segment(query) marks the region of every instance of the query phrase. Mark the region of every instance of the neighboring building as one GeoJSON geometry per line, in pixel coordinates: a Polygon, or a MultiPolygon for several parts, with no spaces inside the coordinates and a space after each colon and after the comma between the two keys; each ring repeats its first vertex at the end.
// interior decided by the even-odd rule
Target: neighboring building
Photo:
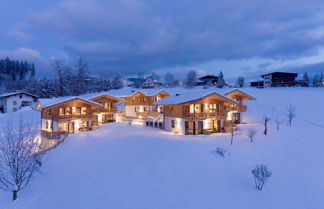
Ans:
{"type": "Polygon", "coordinates": [[[159,106],[154,104],[154,102],[158,101],[164,98],[169,96],[169,95],[166,91],[162,90],[156,91],[146,91],[142,90],[144,91],[139,91],[133,92],[133,95],[123,96],[125,100],[125,118],[131,121],[135,121],[144,124],[147,119],[160,120],[163,112],[163,109],[159,106]]]}
{"type": "Polygon", "coordinates": [[[270,73],[262,75],[260,76],[264,79],[262,81],[252,82],[251,81],[251,86],[254,87],[260,87],[258,88],[267,87],[283,87],[302,86],[307,86],[308,84],[304,81],[296,81],[298,74],[298,73],[277,72],[272,72],[274,73],[270,73]]]}
{"type": "Polygon", "coordinates": [[[127,78],[125,84],[126,82],[126,86],[131,87],[141,87],[142,83],[143,83],[143,79],[139,78],[127,78]]]}
{"type": "Polygon", "coordinates": [[[42,136],[48,138],[57,138],[63,135],[70,133],[74,133],[89,130],[95,129],[97,125],[95,113],[101,112],[103,108],[103,105],[94,101],[77,97],[61,97],[63,98],[51,99],[41,99],[37,102],[36,107],[37,109],[41,109],[41,128],[42,136]]]}
{"type": "Polygon", "coordinates": [[[233,124],[241,123],[242,118],[241,116],[241,112],[245,112],[247,108],[242,103],[243,100],[248,99],[254,99],[254,98],[240,91],[234,91],[227,93],[228,97],[214,92],[203,95],[200,93],[190,93],[178,94],[174,96],[168,97],[154,103],[157,105],[162,105],[164,109],[164,128],[165,130],[179,134],[191,135],[202,134],[207,134],[221,132],[227,132],[233,124]]]}
{"type": "Polygon", "coordinates": [[[201,80],[197,82],[197,85],[217,85],[218,80],[218,76],[211,75],[207,75],[207,76],[200,77],[199,80],[201,80]]]}
{"type": "Polygon", "coordinates": [[[41,99],[37,101],[36,108],[41,109],[42,127],[41,125],[42,135],[48,138],[56,138],[61,135],[95,129],[99,125],[111,122],[121,121],[120,113],[117,107],[119,103],[124,103],[124,100],[105,93],[97,93],[93,94],[89,94],[76,97],[68,97],[49,99],[41,99]]]}
{"type": "Polygon", "coordinates": [[[0,113],[5,113],[14,112],[18,110],[23,107],[27,106],[31,106],[37,101],[38,97],[38,96],[26,92],[20,91],[16,91],[18,92],[15,92],[3,94],[0,95],[0,113]]]}
{"type": "Polygon", "coordinates": [[[153,79],[152,76],[150,76],[145,79],[144,80],[142,84],[142,88],[155,88],[161,85],[161,83],[160,83],[156,80],[153,79]]]}
{"type": "Polygon", "coordinates": [[[96,123],[101,124],[112,122],[120,121],[122,120],[118,106],[119,103],[123,103],[126,101],[122,99],[111,95],[106,93],[97,93],[95,94],[91,94],[80,96],[83,98],[88,99],[101,104],[103,105],[103,109],[99,112],[94,113],[96,118],[96,123]]]}

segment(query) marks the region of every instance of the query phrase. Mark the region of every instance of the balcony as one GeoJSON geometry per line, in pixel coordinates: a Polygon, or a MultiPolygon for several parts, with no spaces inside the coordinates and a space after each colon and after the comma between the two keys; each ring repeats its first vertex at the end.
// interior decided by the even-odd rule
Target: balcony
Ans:
{"type": "Polygon", "coordinates": [[[205,119],[209,118],[224,117],[226,116],[226,112],[215,112],[211,113],[186,113],[185,112],[184,117],[191,118],[205,119]]]}
{"type": "Polygon", "coordinates": [[[72,114],[68,115],[58,115],[58,119],[74,120],[75,119],[89,119],[93,117],[93,114],[72,114]]]}
{"type": "Polygon", "coordinates": [[[41,136],[46,138],[49,139],[59,139],[63,136],[67,136],[68,134],[67,132],[63,131],[53,132],[49,132],[42,130],[41,131],[41,136]]]}
{"type": "Polygon", "coordinates": [[[162,113],[158,112],[137,112],[137,116],[148,117],[156,117],[162,113]]]}

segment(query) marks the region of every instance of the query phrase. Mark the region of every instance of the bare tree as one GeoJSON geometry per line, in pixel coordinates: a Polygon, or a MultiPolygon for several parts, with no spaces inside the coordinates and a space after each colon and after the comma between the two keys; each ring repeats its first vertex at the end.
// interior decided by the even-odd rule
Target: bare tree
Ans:
{"type": "Polygon", "coordinates": [[[233,144],[234,137],[235,135],[239,135],[240,133],[240,131],[241,129],[235,125],[231,125],[230,128],[231,140],[231,144],[233,144]]]}
{"type": "Polygon", "coordinates": [[[264,135],[267,135],[268,127],[268,123],[271,119],[269,116],[265,115],[262,119],[265,129],[264,130],[264,135]]]}
{"type": "Polygon", "coordinates": [[[294,106],[290,103],[288,107],[287,108],[287,113],[288,123],[290,127],[292,124],[293,119],[296,117],[296,112],[295,114],[296,110],[296,107],[294,106]]]}
{"type": "Polygon", "coordinates": [[[247,135],[250,139],[251,144],[253,141],[253,139],[257,133],[257,130],[254,128],[249,128],[247,132],[247,135]]]}
{"type": "Polygon", "coordinates": [[[194,70],[190,70],[187,74],[185,79],[185,83],[186,87],[191,88],[196,85],[197,79],[197,72],[194,70]]]}
{"type": "Polygon", "coordinates": [[[268,179],[271,177],[272,173],[266,166],[267,165],[257,165],[252,171],[253,177],[254,175],[255,185],[258,190],[262,190],[263,187],[268,179]]]}
{"type": "Polygon", "coordinates": [[[19,123],[14,125],[13,123],[7,123],[7,127],[3,130],[0,136],[0,188],[6,191],[12,192],[12,196],[13,200],[17,200],[17,193],[26,187],[34,173],[40,169],[43,154],[36,153],[39,151],[40,146],[34,142],[37,131],[31,123],[25,123],[21,118],[19,123]]]}
{"type": "Polygon", "coordinates": [[[280,129],[280,125],[281,125],[283,121],[280,119],[278,115],[276,115],[276,119],[275,119],[277,131],[278,130],[280,129]]]}

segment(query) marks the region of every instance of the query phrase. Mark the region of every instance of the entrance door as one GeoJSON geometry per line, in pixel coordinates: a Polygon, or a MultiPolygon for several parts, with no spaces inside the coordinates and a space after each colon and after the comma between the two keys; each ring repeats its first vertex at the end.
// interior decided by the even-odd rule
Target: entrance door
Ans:
{"type": "Polygon", "coordinates": [[[191,121],[185,121],[185,134],[188,135],[194,135],[195,133],[195,123],[191,121]]]}
{"type": "Polygon", "coordinates": [[[69,122],[68,125],[68,132],[70,133],[74,133],[75,131],[74,126],[74,122],[69,122]]]}
{"type": "Polygon", "coordinates": [[[203,121],[197,121],[196,124],[195,134],[203,134],[203,121]]]}

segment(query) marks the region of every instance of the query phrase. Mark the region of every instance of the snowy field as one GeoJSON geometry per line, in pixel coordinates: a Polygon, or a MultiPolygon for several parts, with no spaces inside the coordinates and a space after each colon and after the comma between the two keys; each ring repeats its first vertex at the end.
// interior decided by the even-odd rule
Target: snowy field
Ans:
{"type": "MultiPolygon", "coordinates": [[[[143,126],[130,126],[124,123],[109,124],[102,126],[96,131],[70,135],[66,142],[48,154],[41,173],[33,178],[28,187],[18,194],[18,200],[12,204],[10,193],[0,192],[0,208],[7,209],[146,209],[301,209],[319,209],[324,208],[324,96],[324,89],[299,88],[256,89],[247,88],[243,90],[255,97],[257,101],[247,101],[248,110],[244,115],[245,124],[241,125],[242,133],[234,138],[234,144],[230,146],[230,134],[223,134],[204,136],[183,136],[167,133],[162,130],[143,126]],[[256,191],[251,171],[255,164],[266,164],[273,174],[262,191],[256,191]],[[291,128],[284,123],[277,131],[274,122],[277,114],[282,120],[286,120],[286,108],[291,103],[295,105],[297,117],[291,128]],[[260,122],[264,113],[271,117],[269,135],[262,135],[263,127],[260,122]],[[245,131],[250,127],[259,129],[254,143],[250,143],[245,131]],[[218,147],[226,149],[230,154],[223,158],[212,153],[218,147]]],[[[14,118],[20,115],[35,119],[41,115],[31,109],[1,116],[2,125],[9,118],[14,118]]]]}

